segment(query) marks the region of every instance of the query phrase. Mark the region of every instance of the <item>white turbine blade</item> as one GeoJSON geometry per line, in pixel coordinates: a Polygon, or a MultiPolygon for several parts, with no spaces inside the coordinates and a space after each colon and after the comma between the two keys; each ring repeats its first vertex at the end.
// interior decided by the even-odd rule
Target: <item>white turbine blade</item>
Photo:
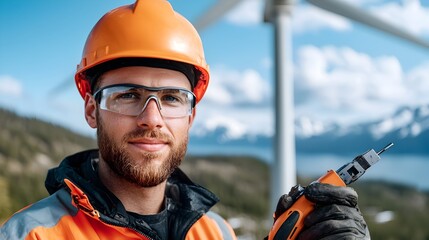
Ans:
{"type": "Polygon", "coordinates": [[[47,95],[49,97],[56,97],[60,95],[61,93],[65,92],[74,87],[75,83],[74,74],[71,74],[71,75],[55,86],[50,90],[49,91],[47,95]]]}
{"type": "Polygon", "coordinates": [[[429,48],[429,43],[423,39],[395,25],[390,23],[375,15],[358,8],[342,0],[307,0],[307,2],[326,10],[356,21],[374,28],[401,38],[416,44],[420,46],[425,48],[429,48]]]}
{"type": "Polygon", "coordinates": [[[219,19],[228,11],[238,4],[241,0],[218,0],[214,6],[212,7],[198,19],[193,23],[194,26],[199,32],[205,28],[219,19]]]}

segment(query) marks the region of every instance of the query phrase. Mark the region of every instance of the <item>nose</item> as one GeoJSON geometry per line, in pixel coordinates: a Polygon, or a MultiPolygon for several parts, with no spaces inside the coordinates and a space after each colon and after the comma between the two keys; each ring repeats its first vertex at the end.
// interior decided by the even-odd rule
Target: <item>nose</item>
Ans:
{"type": "Polygon", "coordinates": [[[164,122],[163,118],[160,111],[161,107],[159,103],[155,97],[151,96],[147,100],[143,108],[143,110],[137,117],[137,122],[138,126],[145,128],[151,129],[160,128],[163,126],[164,122]]]}

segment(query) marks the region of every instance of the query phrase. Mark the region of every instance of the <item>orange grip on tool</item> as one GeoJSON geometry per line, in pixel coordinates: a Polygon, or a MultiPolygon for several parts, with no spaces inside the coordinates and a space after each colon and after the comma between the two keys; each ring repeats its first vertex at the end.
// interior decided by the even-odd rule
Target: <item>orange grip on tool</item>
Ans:
{"type": "MultiPolygon", "coordinates": [[[[304,196],[300,196],[290,208],[281,215],[275,222],[269,234],[268,239],[271,240],[276,240],[295,239],[304,226],[304,220],[307,215],[314,209],[314,203],[310,201],[304,196]]],[[[344,182],[334,170],[329,170],[328,172],[317,180],[317,182],[326,183],[337,186],[347,186],[344,182]]]]}

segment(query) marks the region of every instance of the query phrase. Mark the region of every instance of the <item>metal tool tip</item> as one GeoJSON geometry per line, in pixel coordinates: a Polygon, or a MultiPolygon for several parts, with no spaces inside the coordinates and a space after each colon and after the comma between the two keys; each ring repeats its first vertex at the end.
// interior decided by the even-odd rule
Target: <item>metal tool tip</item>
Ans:
{"type": "Polygon", "coordinates": [[[379,155],[385,151],[387,150],[394,145],[393,142],[391,142],[378,152],[376,153],[379,155]]]}

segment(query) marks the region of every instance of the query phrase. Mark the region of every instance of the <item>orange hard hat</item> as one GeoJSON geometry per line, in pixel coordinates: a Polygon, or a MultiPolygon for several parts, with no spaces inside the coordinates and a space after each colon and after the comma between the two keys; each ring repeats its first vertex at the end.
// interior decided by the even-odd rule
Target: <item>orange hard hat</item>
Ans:
{"type": "Polygon", "coordinates": [[[209,68],[205,59],[202,43],[198,33],[191,23],[175,11],[167,0],[137,0],[134,4],[123,6],[109,12],[102,17],[93,28],[86,41],[82,56],[82,61],[78,64],[75,76],[76,85],[83,98],[87,92],[91,92],[91,80],[86,73],[90,70],[102,64],[115,60],[126,58],[131,58],[135,59],[142,58],[146,60],[151,59],[164,60],[188,64],[192,66],[196,77],[193,91],[196,96],[196,101],[199,102],[203,96],[207,88],[209,81],[209,68]]]}

